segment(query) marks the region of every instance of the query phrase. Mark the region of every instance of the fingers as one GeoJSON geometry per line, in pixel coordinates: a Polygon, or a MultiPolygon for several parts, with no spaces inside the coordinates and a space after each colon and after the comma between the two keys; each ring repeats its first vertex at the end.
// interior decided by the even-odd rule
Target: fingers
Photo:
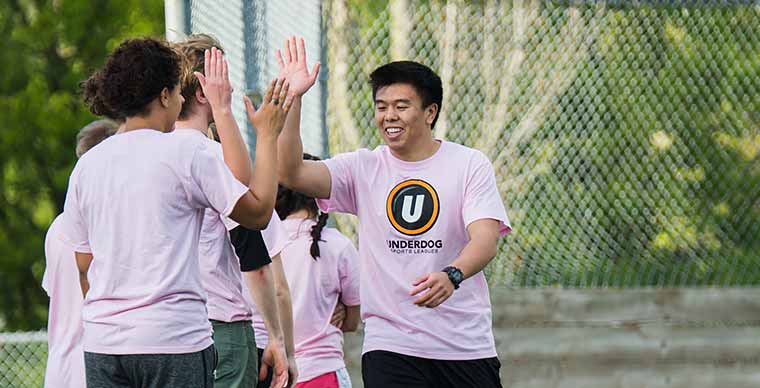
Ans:
{"type": "Polygon", "coordinates": [[[310,82],[313,84],[316,80],[317,77],[321,66],[320,62],[317,62],[314,66],[314,67],[311,74],[310,75],[310,82]]]}
{"type": "Polygon", "coordinates": [[[226,58],[223,58],[223,64],[222,75],[224,82],[229,81],[229,75],[228,62],[226,58]]]}
{"type": "Polygon", "coordinates": [[[259,373],[259,380],[261,381],[265,380],[268,375],[269,371],[269,365],[263,362],[262,361],[261,367],[259,373]]]}
{"type": "Polygon", "coordinates": [[[419,277],[414,281],[412,285],[415,286],[416,286],[428,280],[430,275],[431,274],[426,274],[419,277]]]}
{"type": "Polygon", "coordinates": [[[285,64],[282,55],[281,50],[278,49],[276,53],[277,60],[279,69],[282,70],[285,68],[285,64]]]}
{"type": "Polygon", "coordinates": [[[284,370],[277,373],[276,373],[272,380],[272,382],[270,386],[272,388],[282,388],[287,386],[288,380],[288,374],[287,369],[284,370]]]}
{"type": "Polygon", "coordinates": [[[270,85],[262,101],[262,105],[267,104],[269,104],[272,98],[273,93],[275,85],[277,81],[277,79],[273,80],[272,80],[270,85]]]}
{"type": "Polygon", "coordinates": [[[292,54],[290,48],[290,38],[286,38],[285,45],[285,52],[287,63],[288,64],[292,63],[292,54]]]}
{"type": "Polygon", "coordinates": [[[428,282],[426,281],[418,284],[410,290],[410,296],[414,296],[427,289],[431,287],[432,285],[428,282]]]}
{"type": "Polygon", "coordinates": [[[211,51],[209,67],[209,71],[204,74],[209,78],[216,77],[217,75],[217,49],[214,47],[212,47],[211,51]]]}
{"type": "Polygon", "coordinates": [[[290,40],[289,41],[289,45],[293,58],[293,62],[299,63],[299,60],[298,52],[297,48],[295,36],[291,36],[290,40]]]}
{"type": "Polygon", "coordinates": [[[433,299],[436,295],[437,293],[433,290],[432,289],[427,292],[418,298],[413,302],[416,305],[421,306],[433,299]]]}
{"type": "Polygon", "coordinates": [[[304,39],[299,37],[297,51],[297,55],[300,60],[301,61],[305,63],[306,61],[305,46],[304,39]]]}
{"type": "Polygon", "coordinates": [[[272,95],[272,102],[276,105],[277,105],[285,99],[280,99],[280,97],[284,82],[284,79],[281,78],[276,80],[273,90],[272,95]]]}
{"type": "Polygon", "coordinates": [[[217,59],[216,61],[217,67],[216,72],[217,70],[217,75],[220,79],[224,80],[223,76],[224,72],[224,57],[222,51],[218,49],[216,49],[216,55],[217,59]]]}
{"type": "Polygon", "coordinates": [[[204,53],[204,73],[203,71],[204,76],[210,74],[209,69],[210,71],[211,59],[211,50],[205,50],[204,53]]]}
{"type": "Polygon", "coordinates": [[[243,96],[245,108],[246,108],[246,112],[249,118],[249,120],[254,116],[256,109],[252,102],[248,96],[243,96]]]}
{"type": "Polygon", "coordinates": [[[206,80],[204,75],[199,72],[194,72],[194,75],[198,78],[200,85],[203,90],[205,90],[206,84],[206,80]]]}

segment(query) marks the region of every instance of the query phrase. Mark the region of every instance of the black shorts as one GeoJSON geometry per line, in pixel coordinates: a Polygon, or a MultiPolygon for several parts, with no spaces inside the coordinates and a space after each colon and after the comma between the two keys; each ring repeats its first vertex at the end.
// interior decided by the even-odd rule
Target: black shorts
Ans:
{"type": "Polygon", "coordinates": [[[386,351],[371,351],[364,354],[362,358],[362,375],[365,388],[391,388],[395,387],[414,388],[463,388],[476,387],[480,388],[501,387],[499,371],[501,365],[497,357],[483,359],[467,360],[440,360],[428,359],[400,354],[386,351]]]}

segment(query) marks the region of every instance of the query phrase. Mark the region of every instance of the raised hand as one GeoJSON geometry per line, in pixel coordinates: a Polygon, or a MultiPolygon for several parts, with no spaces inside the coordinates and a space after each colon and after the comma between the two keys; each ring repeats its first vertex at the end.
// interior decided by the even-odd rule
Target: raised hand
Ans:
{"type": "Polygon", "coordinates": [[[228,63],[221,50],[214,47],[210,50],[205,50],[204,73],[194,72],[194,74],[198,79],[204,94],[213,112],[221,110],[230,110],[233,89],[230,83],[228,73],[228,63]]]}
{"type": "Polygon", "coordinates": [[[285,119],[292,105],[293,100],[293,96],[288,94],[289,88],[289,81],[280,78],[273,80],[264,98],[261,106],[256,110],[249,98],[244,95],[244,100],[248,117],[258,135],[270,134],[275,136],[279,135],[284,125],[285,119]]]}
{"type": "Polygon", "coordinates": [[[303,38],[299,38],[297,46],[295,37],[291,37],[286,40],[284,49],[285,55],[284,60],[280,50],[277,50],[277,59],[280,72],[278,78],[286,78],[290,84],[290,95],[299,97],[306,93],[315,83],[320,67],[319,61],[314,66],[311,73],[309,73],[306,61],[305,47],[303,38]]]}

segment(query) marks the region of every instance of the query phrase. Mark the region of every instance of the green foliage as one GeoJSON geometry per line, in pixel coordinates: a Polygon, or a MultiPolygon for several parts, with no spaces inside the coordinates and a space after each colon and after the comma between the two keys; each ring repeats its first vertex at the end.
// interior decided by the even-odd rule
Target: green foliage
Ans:
{"type": "Polygon", "coordinates": [[[39,286],[44,268],[44,236],[49,223],[62,209],[69,174],[75,161],[74,149],[76,132],[94,118],[82,105],[77,86],[94,69],[102,65],[107,53],[127,37],[144,36],[160,36],[163,32],[163,3],[150,0],[107,1],[74,0],[46,1],[2,0],[0,4],[0,49],[3,53],[0,60],[0,111],[5,127],[0,133],[0,297],[0,329],[25,330],[45,327],[47,298],[39,286]]]}

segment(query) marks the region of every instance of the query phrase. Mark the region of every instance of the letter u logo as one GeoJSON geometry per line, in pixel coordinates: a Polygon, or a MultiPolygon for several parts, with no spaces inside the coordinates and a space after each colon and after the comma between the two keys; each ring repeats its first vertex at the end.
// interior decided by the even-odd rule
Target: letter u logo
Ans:
{"type": "Polygon", "coordinates": [[[437,219],[439,212],[439,199],[435,190],[431,185],[424,181],[415,179],[411,179],[402,182],[396,185],[390,192],[387,198],[386,209],[388,218],[392,226],[399,232],[406,235],[413,236],[421,235],[433,227],[437,219]]]}
{"type": "Polygon", "coordinates": [[[419,220],[422,214],[425,198],[425,194],[419,194],[414,198],[410,195],[404,196],[402,211],[402,219],[408,223],[413,223],[419,220]],[[414,212],[411,211],[413,202],[415,203],[414,212]]]}

